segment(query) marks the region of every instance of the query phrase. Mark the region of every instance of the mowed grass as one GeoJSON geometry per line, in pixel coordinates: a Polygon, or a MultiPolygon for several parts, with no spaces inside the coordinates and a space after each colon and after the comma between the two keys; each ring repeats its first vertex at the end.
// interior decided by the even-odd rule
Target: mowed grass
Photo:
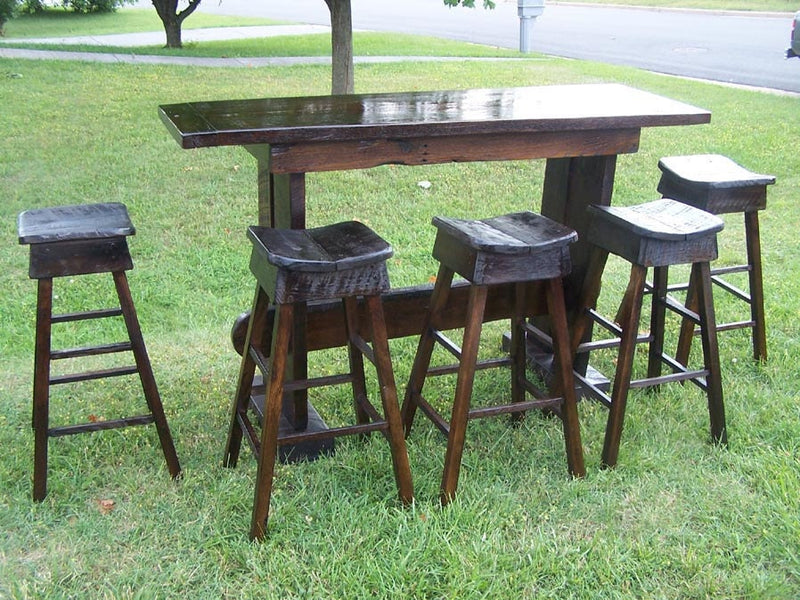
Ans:
{"type": "MultiPolygon", "coordinates": [[[[797,361],[800,332],[798,247],[800,160],[794,150],[798,98],[741,90],[579,61],[542,58],[485,63],[397,64],[356,67],[358,92],[554,84],[603,81],[622,82],[712,110],[711,125],[643,130],[639,152],[619,159],[613,201],[624,205],[654,198],[660,155],[717,151],[778,178],[761,219],[771,358],[763,365],[753,364],[745,332],[720,335],[730,447],[710,446],[704,397],[693,387],[665,386],[658,394],[632,393],[618,469],[602,472],[599,461],[606,411],[592,402],[579,405],[588,473],[581,481],[568,480],[559,423],[533,416],[517,429],[500,419],[471,422],[458,499],[445,510],[437,502],[445,440],[421,419],[408,439],[417,502],[404,510],[396,500],[387,447],[381,438],[342,440],[333,458],[278,468],[269,535],[261,545],[247,540],[256,464],[245,454],[236,470],[220,466],[239,359],[229,343],[230,325],[253,298],[245,228],[257,219],[255,160],[241,148],[181,150],[157,118],[157,105],[192,100],[328,93],[330,72],[325,66],[228,69],[1,60],[0,218],[0,365],[6,381],[0,412],[0,530],[0,598],[215,598],[238,597],[337,598],[794,598],[800,596],[800,417],[797,361]],[[23,209],[48,205],[106,201],[125,202],[138,229],[130,244],[136,265],[129,278],[185,475],[180,482],[169,481],[152,427],[69,437],[51,441],[49,495],[41,505],[30,501],[32,456],[30,421],[35,285],[27,276],[27,248],[16,243],[16,215],[23,209]]],[[[428,282],[435,273],[430,220],[434,214],[475,217],[539,206],[544,164],[539,161],[380,168],[307,177],[309,226],[358,217],[395,245],[390,274],[395,287],[428,282]]],[[[55,391],[53,423],[141,410],[137,382],[55,391]]],[[[59,308],[112,297],[103,277],[57,280],[59,308]]],[[[391,342],[397,380],[402,390],[414,352],[413,338],[391,342]]],[[[337,418],[350,410],[346,390],[327,390],[314,396],[316,406],[337,418]]],[[[508,392],[505,373],[482,373],[475,397],[483,401],[508,392]]],[[[626,265],[610,262],[602,303],[610,307],[625,285],[626,265]]],[[[721,239],[721,263],[734,262],[739,218],[730,218],[721,239]]],[[[333,350],[312,357],[313,369],[329,373],[347,361],[333,350]]],[[[496,351],[505,325],[491,324],[484,352],[496,351]]],[[[85,334],[71,329],[58,333],[62,346],[80,342],[85,334]]],[[[436,401],[444,405],[452,382],[433,383],[436,401]]],[[[737,309],[720,299],[719,312],[737,309]]]]}
{"type": "MultiPolygon", "coordinates": [[[[100,35],[157,31],[163,31],[163,25],[154,9],[124,8],[112,13],[79,14],[59,8],[51,8],[40,14],[32,15],[21,14],[8,22],[5,31],[5,38],[48,37],[64,37],[86,35],[100,35]]],[[[182,29],[188,29],[209,27],[254,26],[284,24],[284,22],[271,19],[222,15],[215,15],[196,11],[183,21],[182,29]]]]}

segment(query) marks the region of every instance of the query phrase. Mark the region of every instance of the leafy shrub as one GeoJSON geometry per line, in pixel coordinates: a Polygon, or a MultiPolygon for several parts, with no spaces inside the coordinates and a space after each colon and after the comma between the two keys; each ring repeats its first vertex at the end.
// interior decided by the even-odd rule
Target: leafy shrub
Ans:
{"type": "Polygon", "coordinates": [[[5,23],[15,16],[18,5],[18,0],[0,0],[0,35],[3,34],[5,23]]]}
{"type": "Polygon", "coordinates": [[[28,14],[34,14],[43,12],[46,8],[45,2],[42,0],[23,0],[19,3],[22,12],[28,14]]]}
{"type": "Polygon", "coordinates": [[[77,13],[91,13],[112,12],[126,4],[132,3],[136,0],[58,0],[57,2],[44,0],[0,0],[0,7],[4,1],[14,4],[20,4],[22,13],[31,14],[35,14],[40,13],[59,4],[65,8],[77,13]]]}
{"type": "Polygon", "coordinates": [[[77,13],[85,13],[112,12],[119,8],[125,4],[133,3],[134,0],[62,0],[62,4],[67,8],[77,13]]]}

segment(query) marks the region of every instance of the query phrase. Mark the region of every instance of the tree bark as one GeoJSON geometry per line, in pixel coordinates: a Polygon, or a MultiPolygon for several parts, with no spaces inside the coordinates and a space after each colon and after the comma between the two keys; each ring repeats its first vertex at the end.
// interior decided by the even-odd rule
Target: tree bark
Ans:
{"type": "Polygon", "coordinates": [[[178,12],[177,8],[178,4],[178,0],[152,0],[152,3],[155,8],[157,13],[163,24],[166,36],[166,47],[171,48],[182,48],[181,29],[183,20],[193,13],[199,5],[201,0],[191,0],[183,11],[178,12]]]}
{"type": "Polygon", "coordinates": [[[181,22],[176,19],[172,19],[163,22],[166,38],[166,48],[182,48],[181,26],[181,22]]]}
{"type": "Polygon", "coordinates": [[[354,68],[351,0],[325,0],[331,15],[332,72],[332,95],[354,93],[354,68]]]}

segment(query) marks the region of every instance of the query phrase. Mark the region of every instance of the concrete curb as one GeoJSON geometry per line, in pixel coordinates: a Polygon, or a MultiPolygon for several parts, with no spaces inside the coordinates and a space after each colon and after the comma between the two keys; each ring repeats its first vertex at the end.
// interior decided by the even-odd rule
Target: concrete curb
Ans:
{"type": "MultiPolygon", "coordinates": [[[[289,66],[305,64],[320,65],[331,65],[330,56],[306,57],[254,57],[230,58],[176,57],[172,56],[60,51],[7,48],[0,47],[0,58],[52,60],[153,65],[159,64],[216,68],[225,67],[256,68],[260,67],[289,66]]],[[[536,58],[494,57],[444,57],[422,56],[361,56],[353,58],[356,64],[398,63],[403,62],[465,62],[530,61],[536,58]]]]}

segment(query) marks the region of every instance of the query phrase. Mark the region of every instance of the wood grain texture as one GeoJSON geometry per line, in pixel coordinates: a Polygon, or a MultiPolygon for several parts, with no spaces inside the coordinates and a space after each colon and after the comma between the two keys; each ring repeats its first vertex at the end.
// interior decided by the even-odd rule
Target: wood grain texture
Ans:
{"type": "Polygon", "coordinates": [[[707,123],[710,119],[710,112],[683,103],[618,84],[581,84],[538,87],[368,94],[191,102],[160,106],[159,113],[166,126],[183,148],[193,148],[227,145],[282,144],[398,139],[421,135],[432,136],[486,135],[596,129],[634,129],[643,127],[707,123]]]}

